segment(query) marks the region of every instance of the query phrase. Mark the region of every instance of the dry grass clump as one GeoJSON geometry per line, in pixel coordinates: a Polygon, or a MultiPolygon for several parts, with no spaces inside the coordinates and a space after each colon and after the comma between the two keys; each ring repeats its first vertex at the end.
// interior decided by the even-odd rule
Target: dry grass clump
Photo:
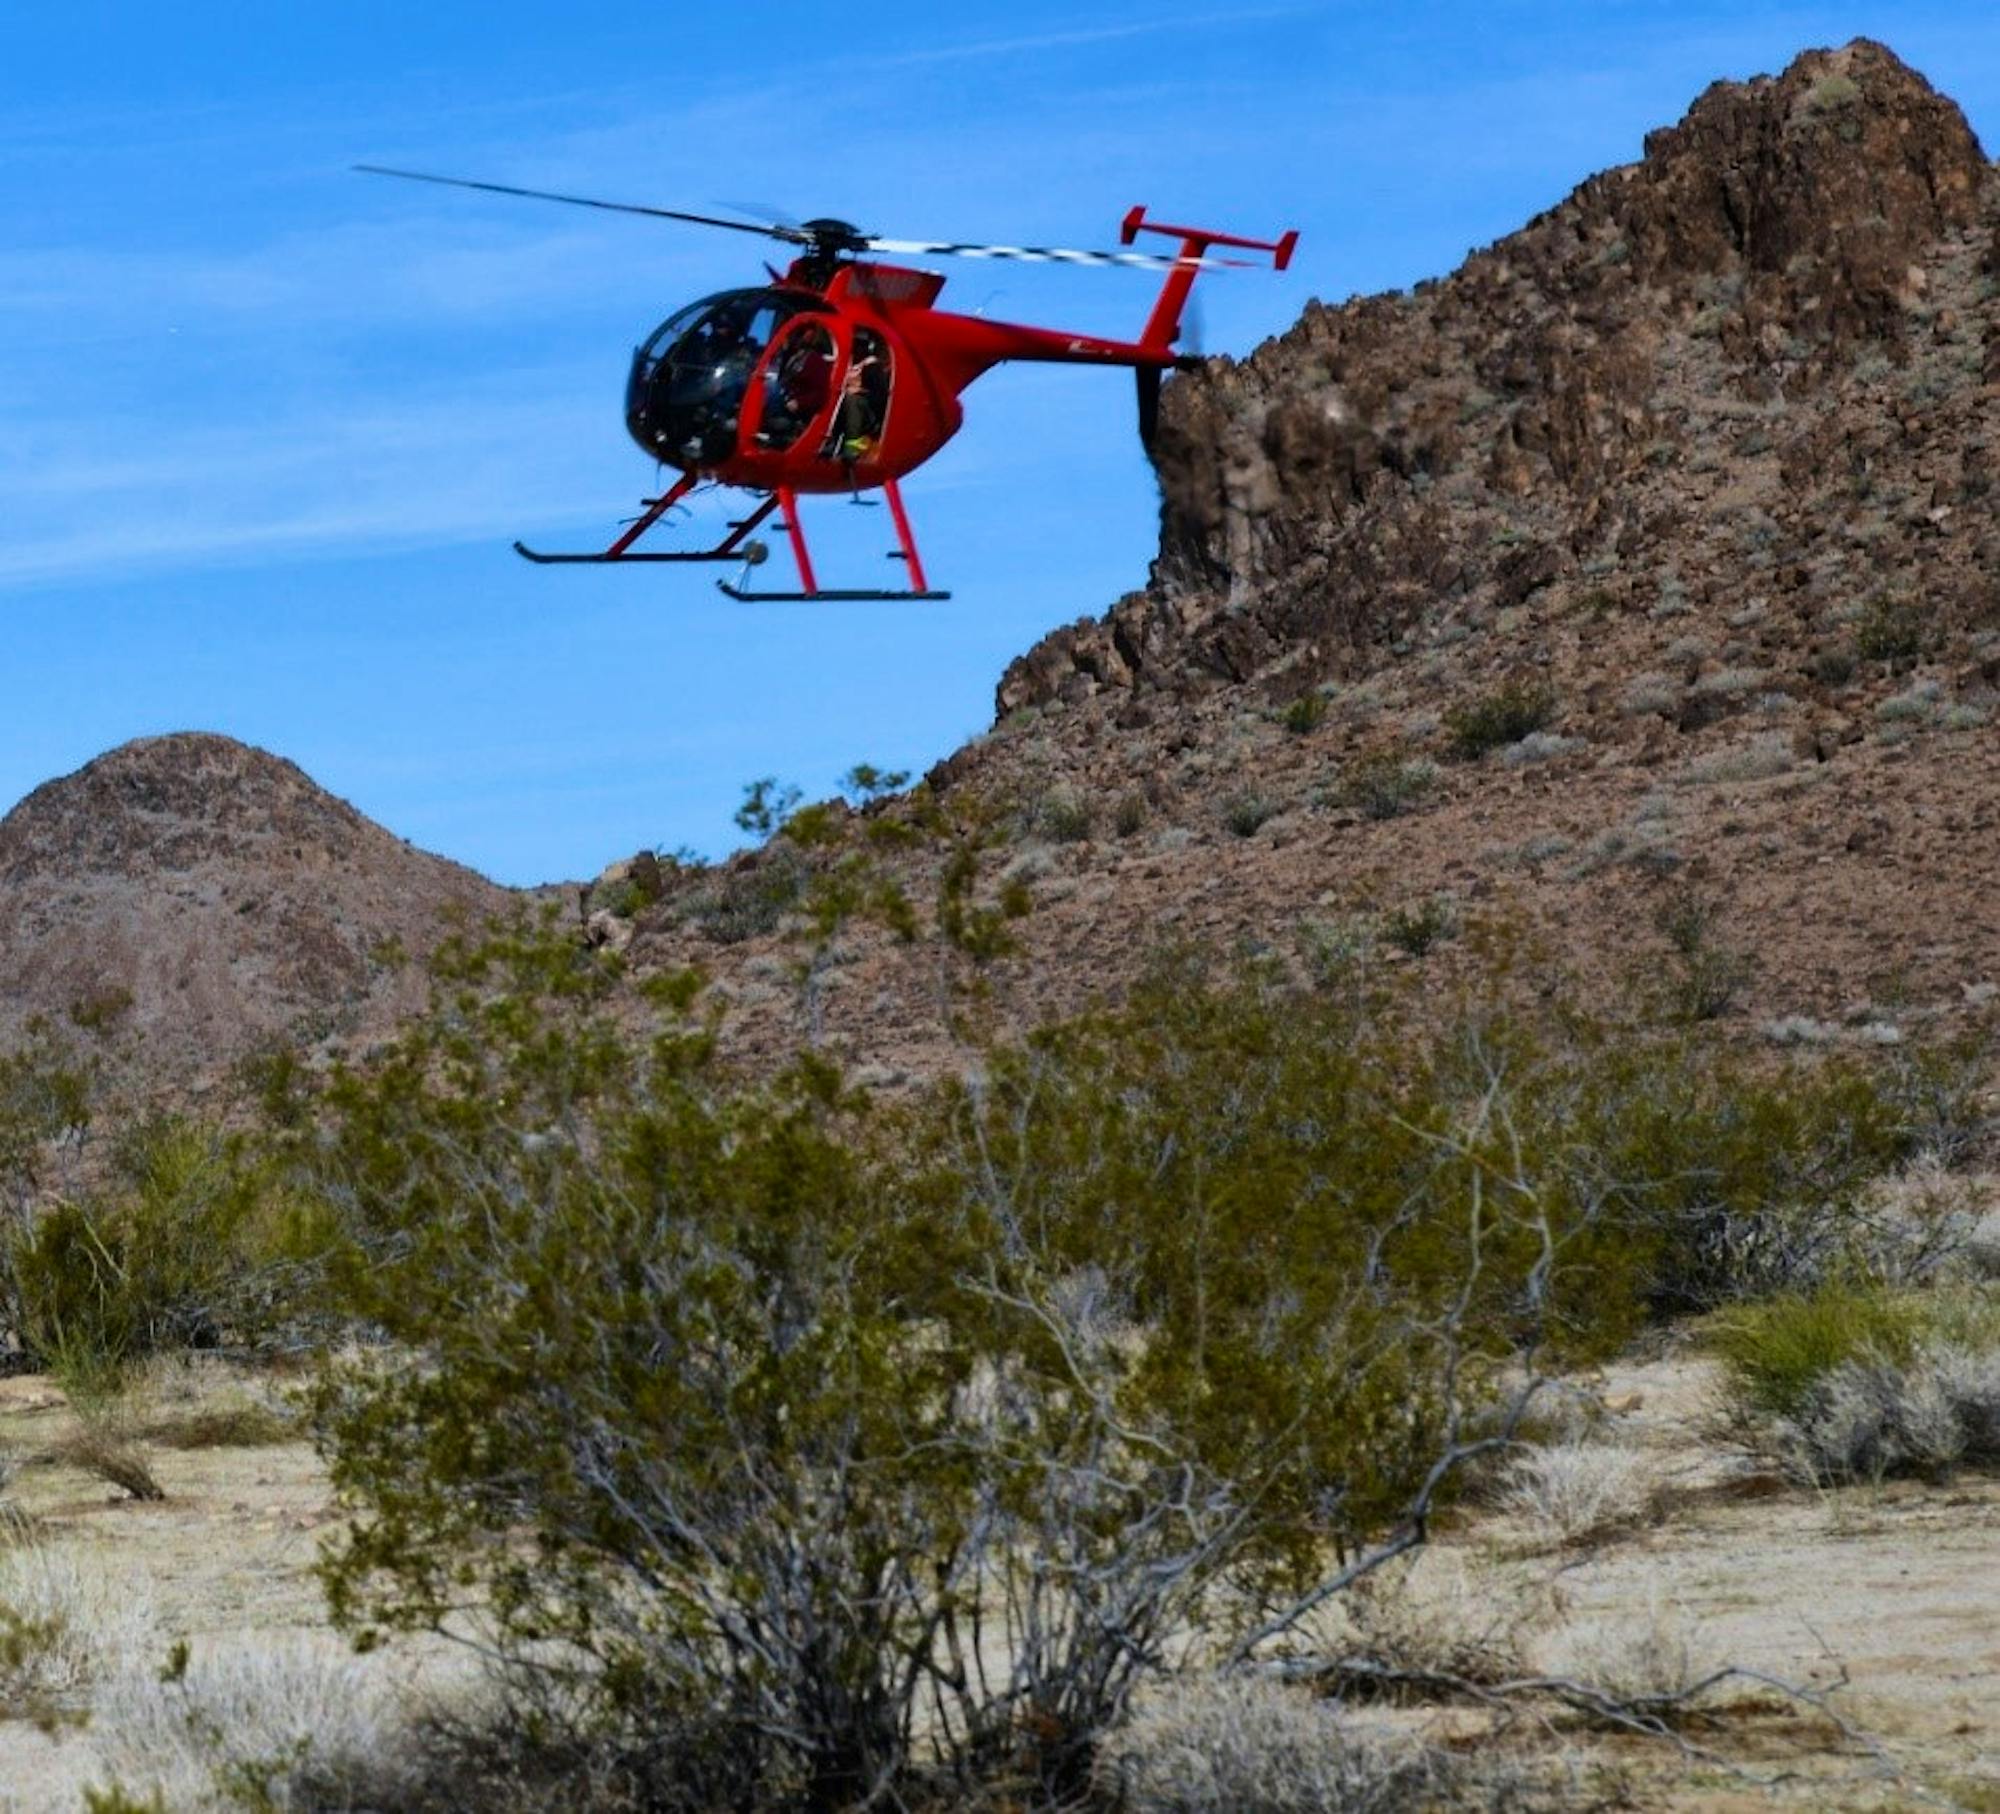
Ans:
{"type": "Polygon", "coordinates": [[[182,1655],[182,1667],[162,1673],[156,1660],[134,1655],[107,1680],[95,1703],[91,1729],[100,1765],[124,1797],[194,1814],[223,1809],[354,1808],[392,1806],[420,1777],[409,1724],[398,1708],[393,1684],[380,1664],[371,1665],[334,1641],[301,1635],[182,1655]]]}
{"type": "Polygon", "coordinates": [[[145,1439],[160,1446],[178,1450],[194,1450],[277,1446],[297,1439],[300,1433],[296,1423],[271,1406],[249,1400],[209,1405],[149,1421],[145,1428],[145,1439]]]}
{"type": "Polygon", "coordinates": [[[1448,1806],[1465,1766],[1414,1736],[1362,1725],[1306,1691],[1257,1677],[1213,1676],[1178,1681],[1163,1689],[1105,1741],[1095,1767],[1101,1792],[1134,1814],[1319,1814],[1383,1814],[1448,1806]]]}
{"type": "Polygon", "coordinates": [[[1804,1478],[1827,1485],[1879,1480],[1903,1474],[1942,1480],[1964,1467],[1992,1468],[2000,1464],[2000,1350],[1941,1342],[1927,1345],[1906,1361],[1877,1358],[1849,1360],[1818,1381],[1797,1414],[1778,1426],[1779,1446],[1790,1466],[1804,1478]]]}
{"type": "Polygon", "coordinates": [[[1425,1549],[1363,1578],[1340,1601],[1339,1614],[1346,1628],[1327,1647],[1347,1652],[1336,1677],[1348,1695],[1373,1693],[1393,1698],[1426,1698],[1442,1677],[1482,1685],[1503,1681],[1522,1672],[1525,1635],[1547,1615],[1539,1589],[1454,1550],[1425,1549]]]}
{"type": "Polygon", "coordinates": [[[100,1572],[85,1573],[66,1553],[31,1541],[0,1554],[0,1708],[10,1715],[45,1715],[75,1695],[140,1638],[142,1619],[130,1599],[100,1572]]]}
{"type": "Polygon", "coordinates": [[[142,1442],[119,1423],[86,1417],[74,1430],[51,1446],[51,1459],[79,1469],[119,1489],[137,1501],[162,1502],[167,1495],[153,1472],[142,1442]]]}
{"type": "Polygon", "coordinates": [[[1573,1680],[1615,1702],[1644,1707],[1686,1698],[1726,1667],[1722,1658],[1708,1647],[1693,1616],[1655,1580],[1650,1585],[1645,1608],[1588,1616],[1554,1631],[1542,1647],[1538,1660],[1545,1675],[1573,1680]]]}
{"type": "Polygon", "coordinates": [[[1548,1547],[1575,1546],[1648,1521],[1657,1513],[1659,1485],[1651,1459],[1641,1452],[1612,1442],[1576,1438],[1525,1450],[1510,1465],[1501,1493],[1502,1506],[1525,1523],[1535,1543],[1548,1547]]]}

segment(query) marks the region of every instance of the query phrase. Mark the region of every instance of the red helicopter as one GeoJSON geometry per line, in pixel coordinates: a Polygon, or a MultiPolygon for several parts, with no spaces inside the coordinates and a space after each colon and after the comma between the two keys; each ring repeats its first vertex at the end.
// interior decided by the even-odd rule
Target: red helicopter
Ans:
{"type": "Polygon", "coordinates": [[[1120,244],[1130,248],[1142,232],[1180,240],[1174,255],[883,239],[831,218],[788,224],[756,223],[373,165],[358,165],[365,172],[760,234],[799,249],[783,275],[767,265],[769,284],[715,294],[672,315],[635,352],[626,389],[626,428],[646,454],[681,473],[602,553],[545,553],[514,543],[521,556],[538,563],[740,562],[744,573],[720,589],[738,600],[840,601],[949,598],[929,587],[901,495],[900,480],[938,452],[963,423],[960,392],[992,366],[1010,360],[1126,366],[1136,370],[1141,438],[1151,445],[1163,373],[1190,361],[1174,351],[1191,287],[1201,270],[1248,261],[1208,256],[1215,246],[1271,254],[1276,270],[1287,268],[1298,238],[1296,229],[1271,242],[1151,221],[1135,206],[1121,222],[1120,244]],[[1164,269],[1166,281],[1137,341],[1120,341],[951,313],[933,307],[946,279],[937,273],[865,260],[866,252],[1164,269]],[[798,500],[803,494],[855,494],[876,487],[886,494],[909,584],[899,588],[828,589],[819,585],[800,523],[798,500]],[[710,483],[755,493],[762,499],[712,549],[634,552],[640,537],[698,488],[710,483]],[[798,591],[755,591],[741,582],[769,551],[752,533],[776,512],[789,540],[801,583],[798,591]]]}

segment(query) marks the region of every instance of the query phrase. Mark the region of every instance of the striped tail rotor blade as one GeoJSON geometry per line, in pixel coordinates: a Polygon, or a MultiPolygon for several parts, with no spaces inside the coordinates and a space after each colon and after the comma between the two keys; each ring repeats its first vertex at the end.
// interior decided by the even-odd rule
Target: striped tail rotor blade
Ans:
{"type": "Polygon", "coordinates": [[[871,238],[866,242],[868,251],[911,256],[950,256],[1091,267],[1127,267],[1152,270],[1243,268],[1248,261],[1210,258],[1186,258],[1135,252],[871,238]]]}

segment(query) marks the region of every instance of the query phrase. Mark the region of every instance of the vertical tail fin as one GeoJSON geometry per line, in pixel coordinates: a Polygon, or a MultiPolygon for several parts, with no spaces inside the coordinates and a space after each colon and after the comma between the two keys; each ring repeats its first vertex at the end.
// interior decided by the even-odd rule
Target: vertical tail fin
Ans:
{"type": "Polygon", "coordinates": [[[1182,313],[1205,254],[1213,245],[1272,253],[1274,269],[1282,271],[1288,267],[1299,236],[1295,228],[1274,241],[1263,241],[1216,231],[1147,221],[1143,204],[1132,208],[1121,223],[1121,243],[1130,246],[1141,232],[1179,239],[1181,265],[1169,274],[1140,338],[1140,344],[1166,352],[1178,337],[1182,313]]]}

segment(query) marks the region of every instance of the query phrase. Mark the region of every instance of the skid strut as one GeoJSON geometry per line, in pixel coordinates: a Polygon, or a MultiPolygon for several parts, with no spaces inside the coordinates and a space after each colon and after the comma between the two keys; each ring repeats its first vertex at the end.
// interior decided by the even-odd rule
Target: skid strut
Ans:
{"type": "Polygon", "coordinates": [[[553,553],[534,550],[517,540],[513,547],[524,559],[540,564],[670,563],[747,561],[753,564],[764,557],[761,544],[745,545],[747,536],[777,509],[777,498],[766,498],[748,517],[730,525],[729,532],[714,549],[688,551],[632,552],[633,545],[664,515],[698,485],[696,475],[683,475],[664,495],[647,501],[644,511],[605,551],[594,553],[553,553]]]}
{"type": "Polygon", "coordinates": [[[902,588],[820,588],[801,524],[796,492],[781,487],[764,508],[779,507],[799,575],[800,591],[755,590],[726,581],[718,581],[719,588],[730,597],[743,602],[795,602],[940,601],[950,598],[950,592],[930,589],[896,479],[883,480],[900,548],[888,557],[905,563],[911,584],[902,588]]]}

